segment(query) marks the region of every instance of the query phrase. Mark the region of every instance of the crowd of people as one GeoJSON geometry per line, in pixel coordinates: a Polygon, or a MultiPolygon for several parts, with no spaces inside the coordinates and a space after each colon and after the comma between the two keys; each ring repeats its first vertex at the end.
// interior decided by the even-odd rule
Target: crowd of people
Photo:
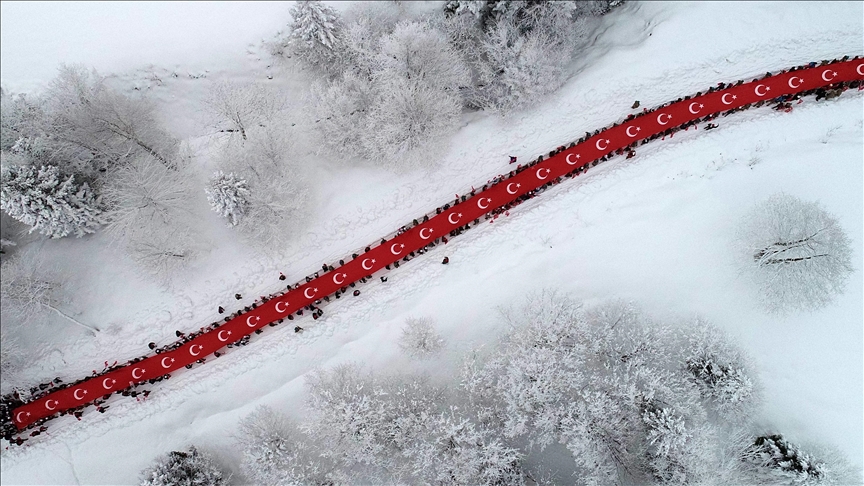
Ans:
{"type": "MultiPolygon", "coordinates": [[[[672,137],[676,132],[751,108],[768,105],[778,110],[791,111],[793,102],[801,103],[803,97],[813,95],[817,101],[834,99],[848,89],[864,89],[864,84],[858,81],[835,83],[831,85],[745,105],[719,113],[714,113],[668,129],[609,153],[520,196],[513,201],[486,213],[484,219],[493,221],[502,215],[508,215],[510,209],[534,197],[568,177],[574,177],[615,156],[634,157],[636,147],[659,138],[672,137]]],[[[80,420],[86,407],[93,406],[103,414],[108,407],[105,403],[110,397],[110,393],[90,403],[71,409],[64,410],[35,422],[20,432],[14,424],[12,410],[56,391],[74,386],[122,367],[134,364],[148,357],[133,358],[124,364],[105,362],[104,370],[96,371],[86,378],[66,383],[60,378],[30,388],[29,392],[18,390],[0,397],[0,436],[11,444],[22,445],[27,439],[20,434],[30,429],[29,438],[47,431],[43,423],[57,416],[72,415],[80,420]]],[[[631,114],[623,120],[605,128],[586,133],[576,141],[560,146],[525,165],[520,164],[508,173],[496,176],[481,187],[480,192],[537,165],[547,158],[552,157],[589,139],[608,129],[650,114],[673,104],[701,96],[701,91],[694,95],[682,97],[649,110],[645,108],[638,114],[631,114]]],[[[461,196],[457,194],[452,204],[448,202],[420,218],[400,227],[396,232],[381,240],[382,246],[390,238],[400,235],[475,195],[477,191],[472,187],[469,193],[461,196]]],[[[160,347],[153,341],[147,345],[156,355],[174,350],[203,334],[219,328],[223,323],[218,321],[189,334],[176,330],[178,340],[160,347]]],[[[113,393],[142,400],[150,394],[149,390],[137,391],[137,387],[145,383],[154,384],[172,376],[167,374],[113,393]]],[[[224,318],[224,322],[249,312],[271,299],[282,296],[287,292],[282,291],[266,296],[261,296],[250,305],[237,310],[224,318]]],[[[317,320],[323,316],[323,311],[319,306],[331,301],[330,296],[324,296],[294,313],[299,317],[307,311],[317,320]]],[[[407,262],[438,245],[449,243],[447,237],[442,235],[420,249],[408,253],[401,261],[407,262]]],[[[850,60],[849,55],[839,59],[812,62],[783,71],[779,74],[850,60]]],[[[705,91],[710,93],[741,85],[744,79],[733,83],[719,83],[705,91]]],[[[448,233],[451,238],[479,224],[480,220],[476,219],[448,233]]],[[[337,300],[357,285],[354,281],[332,294],[337,300]]],[[[228,348],[244,346],[250,342],[251,335],[247,335],[227,345],[228,348]]],[[[321,268],[322,272],[335,271],[336,266],[324,263],[321,268]]],[[[268,325],[275,327],[286,319],[294,320],[293,314],[268,325]]],[[[305,277],[307,283],[319,277],[319,271],[305,277]]],[[[287,285],[286,291],[300,288],[301,282],[287,285]]],[[[374,277],[370,275],[358,279],[357,283],[366,283],[374,277]]],[[[719,126],[709,122],[703,129],[710,130],[719,126]]],[[[756,81],[776,75],[769,72],[756,81]]],[[[295,333],[303,332],[303,327],[295,326],[295,333]]],[[[399,268],[401,262],[395,261],[391,268],[399,268]]],[[[356,297],[361,293],[356,288],[351,294],[356,297]]],[[[217,313],[222,314],[226,311],[219,305],[217,313]]],[[[517,158],[510,155],[510,164],[515,163],[517,158]]],[[[363,252],[371,252],[371,246],[366,246],[363,252]]],[[[279,281],[288,278],[280,272],[279,281]]],[[[206,361],[203,357],[196,362],[201,365],[206,361]]],[[[234,298],[241,301],[242,295],[237,293],[234,298]]],[[[381,282],[387,282],[387,276],[381,276],[381,282]]],[[[213,355],[218,358],[223,354],[216,351],[213,355]]],[[[357,258],[361,254],[353,253],[350,258],[357,258]]],[[[446,257],[441,263],[447,264],[450,258],[446,257]]],[[[345,260],[339,260],[339,266],[344,265],[345,260]]],[[[639,108],[638,100],[632,107],[639,108]]],[[[256,335],[264,332],[258,328],[256,335]]],[[[850,58],[856,61],[860,56],[850,58]]],[[[385,265],[388,271],[391,265],[385,265]]]]}

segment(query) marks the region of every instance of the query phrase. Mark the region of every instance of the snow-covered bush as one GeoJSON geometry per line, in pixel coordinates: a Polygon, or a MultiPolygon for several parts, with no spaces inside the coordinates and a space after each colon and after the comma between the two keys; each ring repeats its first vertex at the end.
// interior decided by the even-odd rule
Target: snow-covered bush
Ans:
{"type": "Polygon", "coordinates": [[[322,445],[306,434],[291,420],[267,406],[261,406],[240,423],[238,441],[242,451],[241,471],[250,480],[256,484],[277,485],[314,484],[320,485],[333,484],[338,475],[333,470],[333,466],[321,452],[322,445]]]}
{"type": "Polygon", "coordinates": [[[801,486],[830,485],[843,485],[862,484],[861,472],[848,461],[840,452],[833,448],[815,445],[809,446],[807,450],[785,438],[780,434],[766,434],[753,438],[741,457],[744,467],[742,481],[748,484],[801,486]]]}
{"type": "Polygon", "coordinates": [[[221,486],[228,483],[222,471],[208,454],[199,451],[192,445],[187,451],[173,451],[156,459],[153,465],[142,471],[140,485],[145,486],[221,486]]]}
{"type": "Polygon", "coordinates": [[[399,23],[392,33],[381,38],[378,51],[378,70],[374,76],[389,78],[398,78],[422,84],[437,91],[447,91],[453,93],[470,82],[470,73],[459,55],[449,44],[446,36],[427,22],[412,21],[399,23]]]}
{"type": "Polygon", "coordinates": [[[417,358],[423,358],[428,357],[438,352],[444,345],[445,341],[437,331],[432,320],[428,318],[409,318],[405,320],[405,325],[399,338],[399,346],[407,355],[417,358]]]}
{"type": "Polygon", "coordinates": [[[52,238],[59,238],[72,234],[78,237],[95,232],[104,222],[100,203],[86,183],[76,184],[73,174],[67,177],[61,176],[59,169],[54,166],[43,166],[39,168],[20,165],[3,165],[0,169],[0,208],[13,218],[29,226],[31,232],[36,231],[52,238]]]}
{"type": "Polygon", "coordinates": [[[808,310],[821,308],[829,304],[844,290],[847,279],[852,272],[850,241],[837,219],[816,202],[807,202],[787,194],[780,193],[772,196],[755,207],[742,223],[740,239],[747,261],[746,270],[753,278],[758,288],[759,300],[768,311],[781,313],[791,310],[808,310]]]}
{"type": "Polygon", "coordinates": [[[230,225],[236,226],[244,215],[249,203],[250,194],[246,180],[238,178],[234,173],[226,174],[218,170],[210,180],[208,185],[205,189],[211,207],[221,216],[228,219],[230,225]]]}

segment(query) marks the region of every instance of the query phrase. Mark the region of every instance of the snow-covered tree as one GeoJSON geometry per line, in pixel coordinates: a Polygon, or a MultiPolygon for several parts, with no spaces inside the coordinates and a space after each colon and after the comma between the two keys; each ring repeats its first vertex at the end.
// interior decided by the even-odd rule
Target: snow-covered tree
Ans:
{"type": "Polygon", "coordinates": [[[445,342],[435,328],[432,320],[428,318],[407,318],[399,339],[399,346],[407,355],[417,358],[423,358],[428,357],[438,352],[444,346],[445,342]]]}
{"type": "Polygon", "coordinates": [[[751,262],[747,266],[758,287],[760,301],[768,311],[785,312],[794,309],[806,310],[824,307],[843,291],[847,280],[852,271],[850,241],[836,218],[816,202],[807,202],[787,194],[779,193],[758,204],[745,219],[742,225],[740,239],[747,259],[751,262]]]}
{"type": "Polygon", "coordinates": [[[140,485],[145,486],[222,486],[229,482],[222,471],[209,454],[199,451],[192,445],[187,451],[173,451],[156,459],[153,465],[142,471],[140,485]]]}
{"type": "Polygon", "coordinates": [[[392,167],[409,167],[427,165],[433,162],[443,147],[444,140],[456,130],[461,114],[461,102],[458,97],[422,84],[400,79],[393,79],[379,87],[381,95],[378,103],[370,109],[367,118],[367,128],[363,143],[367,157],[374,160],[378,160],[392,167]]]}
{"type": "Polygon", "coordinates": [[[702,321],[697,321],[696,325],[688,329],[684,351],[683,364],[690,375],[690,379],[698,388],[708,407],[712,410],[723,415],[725,419],[734,422],[746,420],[750,413],[759,402],[756,383],[748,361],[738,348],[733,345],[721,330],[702,321]]]}
{"type": "Polygon", "coordinates": [[[326,70],[331,69],[338,63],[338,57],[342,49],[343,35],[343,26],[338,14],[335,10],[325,5],[320,0],[300,0],[291,9],[292,21],[288,41],[288,46],[293,53],[308,65],[326,70]]]}
{"type": "Polygon", "coordinates": [[[247,241],[263,249],[277,247],[293,235],[306,219],[309,205],[309,192],[303,172],[299,166],[291,157],[291,144],[280,128],[276,126],[250,134],[250,142],[242,146],[227,144],[216,163],[224,173],[234,173],[239,180],[244,180],[247,193],[243,217],[239,219],[236,227],[247,241]]]}
{"type": "Polygon", "coordinates": [[[238,178],[234,173],[226,174],[220,170],[216,172],[205,189],[211,207],[221,216],[228,219],[230,225],[236,226],[243,216],[249,205],[250,192],[247,186],[246,180],[238,178]]]}
{"type": "Polygon", "coordinates": [[[210,113],[212,123],[222,132],[238,133],[244,142],[248,138],[247,131],[258,126],[266,126],[284,105],[283,101],[277,93],[264,87],[259,84],[251,83],[242,84],[228,81],[222,81],[214,85],[205,102],[206,107],[210,113]]]}
{"type": "Polygon", "coordinates": [[[302,431],[297,424],[280,413],[266,406],[260,406],[240,423],[238,441],[242,451],[241,469],[244,475],[255,484],[280,485],[293,485],[308,484],[323,485],[336,483],[341,478],[339,472],[334,470],[334,465],[323,453],[323,445],[302,431]]]}
{"type": "Polygon", "coordinates": [[[129,253],[144,268],[166,282],[174,270],[184,266],[191,261],[192,252],[200,242],[192,235],[193,217],[190,208],[192,198],[187,175],[181,170],[173,170],[144,158],[136,160],[120,168],[104,189],[104,198],[109,208],[108,215],[109,222],[106,229],[129,253]]]}
{"type": "Polygon", "coordinates": [[[805,486],[826,485],[841,485],[862,484],[861,472],[855,467],[836,449],[815,445],[806,449],[778,434],[765,434],[752,439],[750,445],[741,456],[745,469],[741,480],[747,484],[772,485],[801,485],[805,486]]]}
{"type": "Polygon", "coordinates": [[[376,94],[370,79],[348,71],[341,78],[313,88],[312,94],[316,116],[320,120],[317,126],[320,132],[322,144],[333,153],[345,156],[364,157],[366,154],[363,142],[368,131],[366,120],[369,111],[376,103],[376,94]]]}
{"type": "Polygon", "coordinates": [[[421,83],[431,88],[457,94],[459,88],[470,83],[470,73],[459,55],[449,44],[445,35],[426,22],[413,21],[398,24],[392,33],[381,38],[379,46],[379,70],[375,75],[379,77],[394,77],[417,83],[421,83]]]}
{"type": "Polygon", "coordinates": [[[100,203],[86,183],[76,184],[74,175],[62,176],[56,166],[43,166],[39,168],[20,165],[3,165],[0,169],[0,208],[13,218],[29,226],[31,232],[36,231],[52,238],[59,238],[72,234],[79,237],[96,231],[104,222],[100,203]]]}
{"type": "Polygon", "coordinates": [[[63,66],[58,76],[44,93],[46,117],[42,129],[51,139],[55,149],[62,158],[87,156],[91,159],[91,163],[102,169],[111,168],[132,157],[143,155],[151,157],[166,167],[174,168],[177,143],[159,124],[154,114],[154,106],[146,99],[128,97],[108,87],[104,79],[94,71],[89,71],[82,67],[63,66]]]}
{"type": "Polygon", "coordinates": [[[525,106],[558,89],[564,82],[564,69],[572,56],[568,47],[544,31],[536,30],[523,35],[516,24],[505,19],[496,23],[482,44],[483,59],[478,62],[477,69],[481,87],[477,91],[475,103],[484,108],[504,113],[525,106]]]}
{"type": "Polygon", "coordinates": [[[18,373],[24,366],[27,362],[28,355],[21,345],[20,340],[12,334],[11,326],[5,321],[0,321],[0,356],[0,395],[4,395],[11,392],[14,388],[21,385],[22,381],[18,373]]]}

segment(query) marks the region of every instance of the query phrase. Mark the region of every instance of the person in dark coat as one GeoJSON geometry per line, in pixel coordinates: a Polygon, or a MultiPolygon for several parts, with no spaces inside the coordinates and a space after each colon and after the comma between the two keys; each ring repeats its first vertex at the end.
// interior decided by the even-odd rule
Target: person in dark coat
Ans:
{"type": "Polygon", "coordinates": [[[442,264],[446,264],[445,265],[449,263],[449,257],[445,256],[442,261],[442,264]]]}
{"type": "Polygon", "coordinates": [[[235,295],[235,299],[237,300],[241,300],[242,298],[241,294],[237,293],[235,295]]]}
{"type": "Polygon", "coordinates": [[[353,294],[355,297],[360,295],[360,291],[358,290],[354,290],[353,294]]]}
{"type": "Polygon", "coordinates": [[[224,308],[221,306],[218,307],[218,312],[219,314],[223,314],[224,312],[224,308]]]}

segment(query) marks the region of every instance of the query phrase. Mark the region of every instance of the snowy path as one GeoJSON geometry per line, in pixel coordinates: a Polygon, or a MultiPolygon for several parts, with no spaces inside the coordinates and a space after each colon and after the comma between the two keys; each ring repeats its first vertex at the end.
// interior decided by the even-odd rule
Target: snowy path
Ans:
{"type": "Polygon", "coordinates": [[[141,359],[41,397],[14,410],[15,425],[22,428],[40,423],[64,411],[90,404],[99,399],[189,366],[272,323],[277,323],[308,306],[321,303],[322,298],[346,291],[348,285],[372,275],[427,248],[444,236],[453,236],[535,195],[539,191],[570,176],[576,176],[601,159],[659,137],[672,134],[672,130],[688,127],[708,117],[741,108],[759,106],[780,96],[806,92],[847,82],[864,80],[864,62],[853,60],[791,71],[676,101],[660,108],[629,118],[626,122],[586,135],[585,139],[567,148],[562,147],[545,160],[498,178],[492,183],[441,208],[413,226],[353,257],[346,258],[347,262],[284,294],[261,303],[249,312],[244,312],[220,326],[215,323],[193,339],[178,343],[174,349],[141,359]]]}

